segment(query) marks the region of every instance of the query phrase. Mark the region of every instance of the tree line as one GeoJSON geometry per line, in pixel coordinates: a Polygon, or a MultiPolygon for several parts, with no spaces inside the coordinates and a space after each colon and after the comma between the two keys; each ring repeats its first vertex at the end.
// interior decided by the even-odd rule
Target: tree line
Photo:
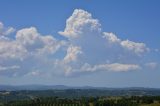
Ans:
{"type": "Polygon", "coordinates": [[[139,96],[123,97],[119,97],[113,96],[115,97],[89,97],[73,98],[69,98],[51,97],[36,97],[29,100],[24,100],[10,101],[6,103],[2,104],[0,104],[0,106],[141,106],[143,104],[151,104],[155,102],[160,103],[160,96],[139,96]]]}

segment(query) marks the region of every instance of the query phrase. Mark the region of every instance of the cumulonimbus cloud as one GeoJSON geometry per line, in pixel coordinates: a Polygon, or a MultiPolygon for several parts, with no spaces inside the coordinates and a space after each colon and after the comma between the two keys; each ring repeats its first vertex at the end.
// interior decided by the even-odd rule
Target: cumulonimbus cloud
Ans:
{"type": "Polygon", "coordinates": [[[101,29],[100,27],[101,25],[97,19],[93,19],[91,14],[86,11],[79,9],[75,9],[72,15],[72,16],[69,17],[66,22],[66,29],[65,27],[64,31],[59,31],[59,35],[60,34],[70,39],[74,38],[78,38],[79,36],[80,35],[85,34],[85,31],[95,31],[93,30],[100,31],[101,29]]]}
{"type": "MultiPolygon", "coordinates": [[[[12,32],[10,28],[4,30],[2,22],[0,25],[0,33],[2,36],[0,36],[0,70],[4,70],[0,72],[0,73],[6,75],[50,75],[52,76],[57,74],[69,75],[73,75],[77,73],[81,75],[80,73],[88,72],[92,73],[93,72],[103,71],[124,72],[128,71],[139,70],[143,68],[139,61],[145,52],[149,52],[149,48],[147,47],[145,43],[140,42],[136,42],[129,40],[121,40],[118,36],[113,33],[109,32],[103,32],[100,23],[98,19],[94,19],[92,15],[86,11],[79,9],[75,9],[72,15],[67,19],[66,24],[64,31],[57,32],[62,36],[67,38],[67,40],[61,40],[57,39],[52,35],[43,35],[39,33],[35,27],[25,28],[19,30],[18,29],[14,39],[8,36],[4,36],[12,32]],[[8,68],[10,71],[5,72],[8,68]],[[59,56],[60,53],[63,56],[59,56]],[[18,71],[11,71],[16,70],[18,71]]],[[[149,65],[154,65],[153,63],[149,65]]]]}

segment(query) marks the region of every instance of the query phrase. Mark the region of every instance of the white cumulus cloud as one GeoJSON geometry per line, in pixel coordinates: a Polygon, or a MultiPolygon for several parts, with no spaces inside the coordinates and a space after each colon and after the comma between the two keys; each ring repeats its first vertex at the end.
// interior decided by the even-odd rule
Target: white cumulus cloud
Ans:
{"type": "Polygon", "coordinates": [[[128,40],[122,40],[120,39],[113,33],[104,32],[103,34],[105,35],[103,36],[109,43],[114,44],[116,43],[117,44],[123,48],[138,55],[140,55],[144,53],[149,51],[149,48],[145,45],[147,44],[132,41],[128,40]]]}
{"type": "Polygon", "coordinates": [[[27,50],[20,44],[16,41],[15,40],[11,40],[6,38],[0,37],[0,58],[1,60],[0,61],[3,61],[5,58],[5,60],[16,59],[23,59],[27,54],[27,50]]]}
{"type": "Polygon", "coordinates": [[[48,68],[48,70],[53,70],[53,63],[55,59],[52,55],[53,55],[58,51],[60,47],[66,44],[66,42],[64,41],[59,41],[56,39],[51,35],[41,35],[34,26],[29,28],[25,28],[17,31],[15,38],[11,38],[6,36],[0,36],[0,66],[6,66],[4,67],[0,67],[2,71],[3,69],[4,71],[2,73],[10,76],[11,74],[15,76],[16,75],[22,75],[34,72],[34,70],[38,70],[43,71],[48,68]],[[11,67],[9,66],[19,66],[19,68],[11,67]],[[16,70],[18,71],[11,71],[13,70],[17,69],[16,70]]]}
{"type": "Polygon", "coordinates": [[[71,45],[71,46],[68,47],[66,56],[64,58],[64,62],[67,63],[74,61],[78,60],[77,59],[77,56],[82,53],[81,48],[76,46],[71,45]]]}
{"type": "Polygon", "coordinates": [[[54,53],[60,46],[60,45],[64,43],[65,42],[58,42],[54,37],[50,35],[46,35],[44,36],[37,32],[37,29],[35,27],[31,27],[29,28],[25,28],[21,30],[18,31],[16,35],[16,39],[18,43],[19,42],[22,45],[30,52],[48,53],[54,53]]]}
{"type": "Polygon", "coordinates": [[[128,40],[123,41],[121,43],[122,47],[123,47],[129,50],[134,52],[135,53],[139,55],[141,55],[141,54],[149,51],[149,47],[148,49],[144,43],[138,43],[128,40]]]}
{"type": "Polygon", "coordinates": [[[134,64],[124,64],[118,63],[104,64],[94,65],[93,67],[90,65],[86,63],[85,65],[84,63],[84,67],[83,65],[82,70],[87,71],[94,71],[92,72],[101,70],[106,71],[110,71],[119,72],[123,72],[133,70],[138,70],[142,68],[138,65],[134,64]]]}
{"type": "Polygon", "coordinates": [[[3,36],[8,35],[14,32],[16,30],[12,27],[5,27],[1,21],[0,24],[0,36],[3,36]]]}

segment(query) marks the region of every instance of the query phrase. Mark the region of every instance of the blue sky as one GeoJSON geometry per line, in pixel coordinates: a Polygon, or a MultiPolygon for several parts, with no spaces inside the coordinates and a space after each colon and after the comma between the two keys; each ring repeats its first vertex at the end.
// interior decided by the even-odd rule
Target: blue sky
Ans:
{"type": "Polygon", "coordinates": [[[160,79],[159,74],[160,76],[160,35],[160,11],[160,1],[156,0],[137,0],[131,1],[123,0],[119,1],[115,0],[76,0],[66,0],[68,1],[56,0],[35,1],[29,0],[24,1],[18,0],[11,1],[7,0],[1,0],[0,3],[0,78],[0,84],[10,84],[14,85],[29,84],[65,85],[78,86],[82,86],[86,85],[93,86],[120,87],[131,87],[135,86],[144,87],[160,87],[159,83],[160,79]]]}

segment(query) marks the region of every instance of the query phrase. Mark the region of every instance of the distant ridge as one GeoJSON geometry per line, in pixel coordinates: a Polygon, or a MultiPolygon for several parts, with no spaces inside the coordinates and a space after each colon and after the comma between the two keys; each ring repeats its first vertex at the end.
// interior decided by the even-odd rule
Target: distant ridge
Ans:
{"type": "Polygon", "coordinates": [[[137,87],[129,87],[119,88],[115,88],[99,87],[86,86],[78,87],[74,86],[58,85],[0,85],[0,91],[4,91],[4,90],[8,91],[23,90],[51,90],[56,89],[60,90],[67,89],[99,89],[106,90],[104,89],[109,90],[146,90],[144,89],[150,90],[148,89],[154,90],[152,89],[157,90],[155,89],[160,90],[160,88],[153,88],[137,87]]]}
{"type": "Polygon", "coordinates": [[[5,90],[13,91],[16,90],[43,90],[58,89],[70,89],[70,87],[62,85],[0,85],[0,91],[5,90]]]}

